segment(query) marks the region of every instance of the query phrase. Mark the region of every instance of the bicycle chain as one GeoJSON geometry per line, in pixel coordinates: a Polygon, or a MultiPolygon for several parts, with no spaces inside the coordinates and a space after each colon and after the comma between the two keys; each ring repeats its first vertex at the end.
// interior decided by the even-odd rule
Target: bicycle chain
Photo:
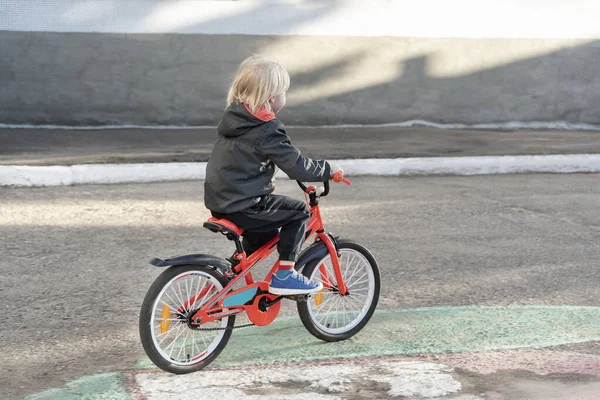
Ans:
{"type": "Polygon", "coordinates": [[[194,331],[213,331],[226,330],[230,330],[247,327],[254,326],[256,325],[252,323],[249,324],[245,324],[231,327],[219,328],[202,328],[194,329],[194,331]]]}
{"type": "MultiPolygon", "coordinates": [[[[219,328],[198,328],[193,330],[198,331],[213,331],[226,330],[230,330],[247,327],[254,326],[256,325],[252,323],[249,324],[245,324],[231,327],[219,328]]],[[[292,301],[296,301],[296,300],[283,296],[282,299],[284,299],[292,301]]]]}

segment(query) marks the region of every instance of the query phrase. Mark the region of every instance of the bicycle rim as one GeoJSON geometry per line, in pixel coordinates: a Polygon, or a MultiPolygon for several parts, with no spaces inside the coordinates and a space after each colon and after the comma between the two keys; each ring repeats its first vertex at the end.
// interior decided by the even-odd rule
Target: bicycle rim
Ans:
{"type": "MultiPolygon", "coordinates": [[[[202,271],[192,271],[179,274],[167,282],[155,300],[152,308],[151,327],[151,335],[154,346],[158,352],[166,361],[179,366],[188,366],[196,364],[210,356],[222,340],[226,332],[224,329],[211,331],[201,331],[190,328],[187,321],[191,310],[196,310],[224,287],[215,277],[202,271]]],[[[213,328],[226,328],[229,321],[229,316],[220,320],[200,325],[202,329],[213,328]]]]}
{"type": "Polygon", "coordinates": [[[319,265],[315,267],[311,274],[310,279],[314,281],[322,282],[324,286],[324,291],[314,294],[308,302],[308,312],[316,327],[328,334],[335,335],[348,332],[361,323],[368,313],[374,299],[376,280],[374,272],[367,258],[357,250],[350,248],[341,248],[340,253],[340,267],[344,281],[348,289],[348,296],[341,296],[336,289],[335,275],[330,255],[326,256],[319,265]],[[324,266],[326,273],[322,274],[321,270],[324,266]]]}

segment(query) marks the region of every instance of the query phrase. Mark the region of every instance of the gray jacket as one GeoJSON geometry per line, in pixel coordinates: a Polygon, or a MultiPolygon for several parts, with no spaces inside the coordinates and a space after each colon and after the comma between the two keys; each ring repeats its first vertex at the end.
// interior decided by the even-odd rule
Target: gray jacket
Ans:
{"type": "Polygon", "coordinates": [[[236,212],[251,207],[260,201],[261,197],[274,191],[274,176],[278,167],[292,179],[308,182],[321,182],[331,179],[331,167],[325,160],[315,160],[302,156],[299,150],[293,146],[283,124],[275,119],[266,122],[249,113],[242,104],[233,104],[227,108],[218,126],[218,138],[207,165],[204,187],[204,202],[209,210],[223,214],[236,212]]]}

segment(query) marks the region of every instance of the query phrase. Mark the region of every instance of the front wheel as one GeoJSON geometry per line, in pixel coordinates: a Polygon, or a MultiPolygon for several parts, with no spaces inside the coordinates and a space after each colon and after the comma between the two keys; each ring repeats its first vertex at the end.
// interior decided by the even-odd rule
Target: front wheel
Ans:
{"type": "Polygon", "coordinates": [[[330,254],[321,259],[314,260],[308,263],[303,270],[303,274],[314,281],[323,283],[324,289],[320,292],[314,294],[304,302],[299,302],[297,306],[300,318],[307,330],[316,337],[325,341],[338,341],[348,339],[360,331],[367,323],[373,314],[379,299],[380,289],[380,277],[378,265],[372,254],[364,247],[351,241],[340,240],[338,248],[340,253],[339,260],[343,279],[348,289],[348,294],[344,296],[339,294],[330,254]]]}
{"type": "Polygon", "coordinates": [[[161,369],[176,374],[184,374],[200,370],[214,360],[223,349],[230,338],[236,316],[229,316],[217,321],[199,325],[191,324],[191,315],[223,288],[229,282],[224,276],[209,266],[180,265],[170,267],[158,276],[149,289],[143,302],[140,315],[139,328],[142,345],[150,360],[161,369]]]}

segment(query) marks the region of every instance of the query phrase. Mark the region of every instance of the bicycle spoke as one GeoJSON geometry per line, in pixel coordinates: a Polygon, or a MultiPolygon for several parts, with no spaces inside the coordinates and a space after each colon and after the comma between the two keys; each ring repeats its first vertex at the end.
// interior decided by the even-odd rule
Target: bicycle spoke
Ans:
{"type": "MultiPolygon", "coordinates": [[[[173,340],[165,349],[165,351],[169,349],[170,347],[174,346],[177,341],[177,340],[181,335],[184,331],[179,332],[177,335],[173,340]]],[[[171,349],[170,353],[169,351],[169,355],[172,359],[171,354],[172,356],[172,350],[174,349],[171,349]]]]}
{"type": "Polygon", "coordinates": [[[198,352],[194,354],[198,354],[202,353],[199,346],[198,345],[196,339],[196,331],[193,331],[192,334],[192,353],[194,353],[194,346],[196,347],[197,351],[198,352]]]}
{"type": "Polygon", "coordinates": [[[185,355],[185,348],[186,340],[189,335],[189,331],[187,328],[185,331],[185,335],[183,338],[183,342],[178,351],[176,359],[181,359],[180,357],[180,353],[181,354],[185,355]]]}
{"type": "Polygon", "coordinates": [[[329,317],[330,317],[329,311],[331,310],[331,302],[328,309],[323,315],[324,321],[322,318],[321,321],[323,321],[325,326],[328,326],[329,317]]]}
{"type": "Polygon", "coordinates": [[[346,325],[345,319],[346,319],[345,301],[343,297],[340,297],[336,311],[336,319],[337,323],[336,326],[338,327],[342,327],[346,325]]]}
{"type": "Polygon", "coordinates": [[[331,281],[330,276],[331,278],[333,272],[327,264],[324,263],[322,264],[325,268],[326,279],[324,281],[323,278],[323,274],[320,273],[320,268],[315,269],[315,271],[319,271],[319,273],[321,277],[320,281],[325,285],[323,286],[334,286],[334,282],[331,281]]]}
{"type": "Polygon", "coordinates": [[[181,307],[185,309],[185,304],[186,304],[184,295],[181,292],[181,282],[178,282],[177,286],[179,294],[181,297],[180,301],[181,307]]]}
{"type": "Polygon", "coordinates": [[[348,262],[349,260],[349,256],[347,255],[342,254],[339,258],[340,271],[341,271],[342,278],[345,282],[347,279],[348,272],[350,267],[348,262]],[[346,262],[344,262],[344,261],[344,256],[346,260],[346,262]],[[344,269],[344,265],[348,265],[345,267],[344,269]]]}
{"type": "MultiPolygon", "coordinates": [[[[221,283],[214,278],[201,271],[192,271],[176,276],[166,284],[155,301],[150,324],[154,346],[165,360],[180,365],[192,365],[209,356],[211,351],[222,339],[225,331],[200,331],[189,327],[186,320],[190,312],[201,307],[211,298],[222,289],[221,283]],[[167,315],[167,306],[170,310],[170,315],[167,315]],[[178,317],[178,314],[182,314],[183,319],[178,317]]],[[[228,325],[229,317],[201,325],[202,329],[224,327],[228,325]]]]}
{"type": "Polygon", "coordinates": [[[203,306],[206,302],[207,297],[209,298],[213,296],[212,295],[212,293],[214,289],[217,293],[219,291],[215,289],[214,284],[213,287],[209,290],[207,292],[203,297],[200,303],[200,306],[203,306]],[[210,293],[211,295],[210,297],[208,297],[208,296],[210,293]]]}
{"type": "Polygon", "coordinates": [[[355,303],[353,304],[356,304],[357,310],[362,310],[360,309],[364,308],[364,304],[362,303],[358,300],[350,296],[348,296],[348,300],[355,303]]]}
{"type": "Polygon", "coordinates": [[[318,318],[319,315],[324,316],[327,318],[327,313],[331,308],[331,304],[334,300],[334,298],[330,298],[327,304],[329,304],[329,308],[325,313],[325,304],[321,303],[321,307],[319,307],[319,311],[315,314],[315,318],[318,318]]]}
{"type": "Polygon", "coordinates": [[[320,305],[316,307],[314,307],[318,310],[324,310],[324,307],[328,304],[335,299],[336,296],[332,294],[322,301],[320,305]]]}
{"type": "Polygon", "coordinates": [[[180,305],[183,303],[177,294],[174,287],[170,287],[169,290],[169,291],[165,292],[165,296],[171,301],[175,304],[180,305]],[[173,299],[169,293],[170,292],[174,296],[176,300],[173,299]]]}
{"type": "Polygon", "coordinates": [[[360,266],[360,260],[355,257],[350,258],[350,256],[348,256],[349,261],[345,269],[347,271],[346,275],[344,279],[346,283],[352,280],[352,279],[356,273],[360,266]],[[355,261],[357,261],[356,264],[352,270],[352,268],[355,261]],[[351,268],[352,272],[350,273],[351,268]]]}
{"type": "Polygon", "coordinates": [[[191,305],[189,304],[190,294],[189,288],[188,285],[188,280],[186,279],[184,280],[185,288],[185,302],[182,304],[188,304],[188,307],[191,311],[191,305]]]}
{"type": "Polygon", "coordinates": [[[200,336],[203,342],[205,347],[208,348],[208,344],[207,344],[203,333],[200,333],[200,336]]]}
{"type": "Polygon", "coordinates": [[[176,328],[170,329],[166,332],[164,334],[160,334],[159,337],[161,336],[165,336],[159,342],[158,344],[161,345],[164,341],[168,339],[171,334],[175,332],[179,332],[183,326],[179,325],[176,328]]]}
{"type": "Polygon", "coordinates": [[[200,288],[200,285],[202,281],[202,279],[199,275],[198,277],[196,289],[196,290],[192,292],[194,301],[193,302],[190,306],[190,310],[194,310],[196,307],[196,305],[198,298],[199,293],[201,293],[200,290],[203,290],[206,284],[206,282],[205,281],[202,285],[202,288],[200,288]]]}
{"type": "MultiPolygon", "coordinates": [[[[176,305],[179,304],[179,301],[177,301],[173,300],[171,296],[166,292],[165,291],[165,296],[171,303],[176,305]]],[[[171,307],[176,310],[179,307],[173,306],[171,307]]],[[[164,301],[161,301],[165,304],[170,305],[164,301]]]]}
{"type": "Polygon", "coordinates": [[[348,286],[349,287],[365,286],[367,287],[370,285],[368,284],[370,279],[368,275],[368,271],[360,277],[352,281],[351,282],[348,286]],[[364,284],[365,282],[366,284],[366,285],[364,284]]]}
{"type": "Polygon", "coordinates": [[[356,281],[350,281],[346,284],[349,286],[351,286],[355,283],[353,282],[357,282],[359,281],[364,277],[367,275],[368,275],[368,271],[364,271],[366,272],[358,278],[356,278],[356,281]]]}
{"type": "Polygon", "coordinates": [[[325,308],[322,303],[322,312],[323,310],[322,316],[324,316],[325,320],[325,324],[327,324],[328,318],[328,314],[331,309],[333,302],[334,304],[335,298],[331,298],[329,303],[328,306],[327,310],[325,310],[325,308]]]}
{"type": "Polygon", "coordinates": [[[332,302],[331,302],[329,307],[326,313],[326,324],[329,318],[329,315],[333,307],[339,299],[337,296],[335,297],[334,297],[332,302]]]}
{"type": "Polygon", "coordinates": [[[317,307],[314,307],[318,310],[316,314],[314,315],[317,315],[321,313],[324,309],[325,305],[329,304],[330,303],[334,300],[336,296],[330,296],[329,298],[325,300],[317,307]]]}
{"type": "Polygon", "coordinates": [[[338,321],[338,314],[336,311],[334,314],[334,321],[335,327],[338,327],[339,325],[337,321],[338,321]]]}
{"type": "MultiPolygon", "coordinates": [[[[345,297],[340,297],[339,296],[338,301],[339,299],[338,304],[345,304],[350,305],[351,301],[353,300],[355,300],[348,296],[343,296],[345,297]]],[[[360,304],[360,308],[359,306],[358,309],[362,308],[362,304],[358,303],[360,304]]],[[[356,304],[355,302],[354,304],[356,304]]]]}
{"type": "MultiPolygon", "coordinates": [[[[168,303],[163,300],[161,300],[160,303],[162,303],[162,304],[167,306],[171,309],[175,309],[176,311],[177,307],[175,307],[171,304],[168,303]]],[[[158,314],[160,314],[159,310],[157,307],[156,312],[158,314]]]]}
{"type": "MultiPolygon", "coordinates": [[[[344,278],[347,285],[349,285],[348,284],[354,276],[360,266],[360,260],[359,258],[356,266],[350,277],[348,279],[344,278]]],[[[352,257],[352,262],[348,264],[347,270],[349,270],[356,257],[352,257]]]]}
{"type": "Polygon", "coordinates": [[[334,284],[327,276],[327,279],[325,280],[319,280],[325,285],[323,286],[327,286],[331,287],[335,285],[334,284]]]}

